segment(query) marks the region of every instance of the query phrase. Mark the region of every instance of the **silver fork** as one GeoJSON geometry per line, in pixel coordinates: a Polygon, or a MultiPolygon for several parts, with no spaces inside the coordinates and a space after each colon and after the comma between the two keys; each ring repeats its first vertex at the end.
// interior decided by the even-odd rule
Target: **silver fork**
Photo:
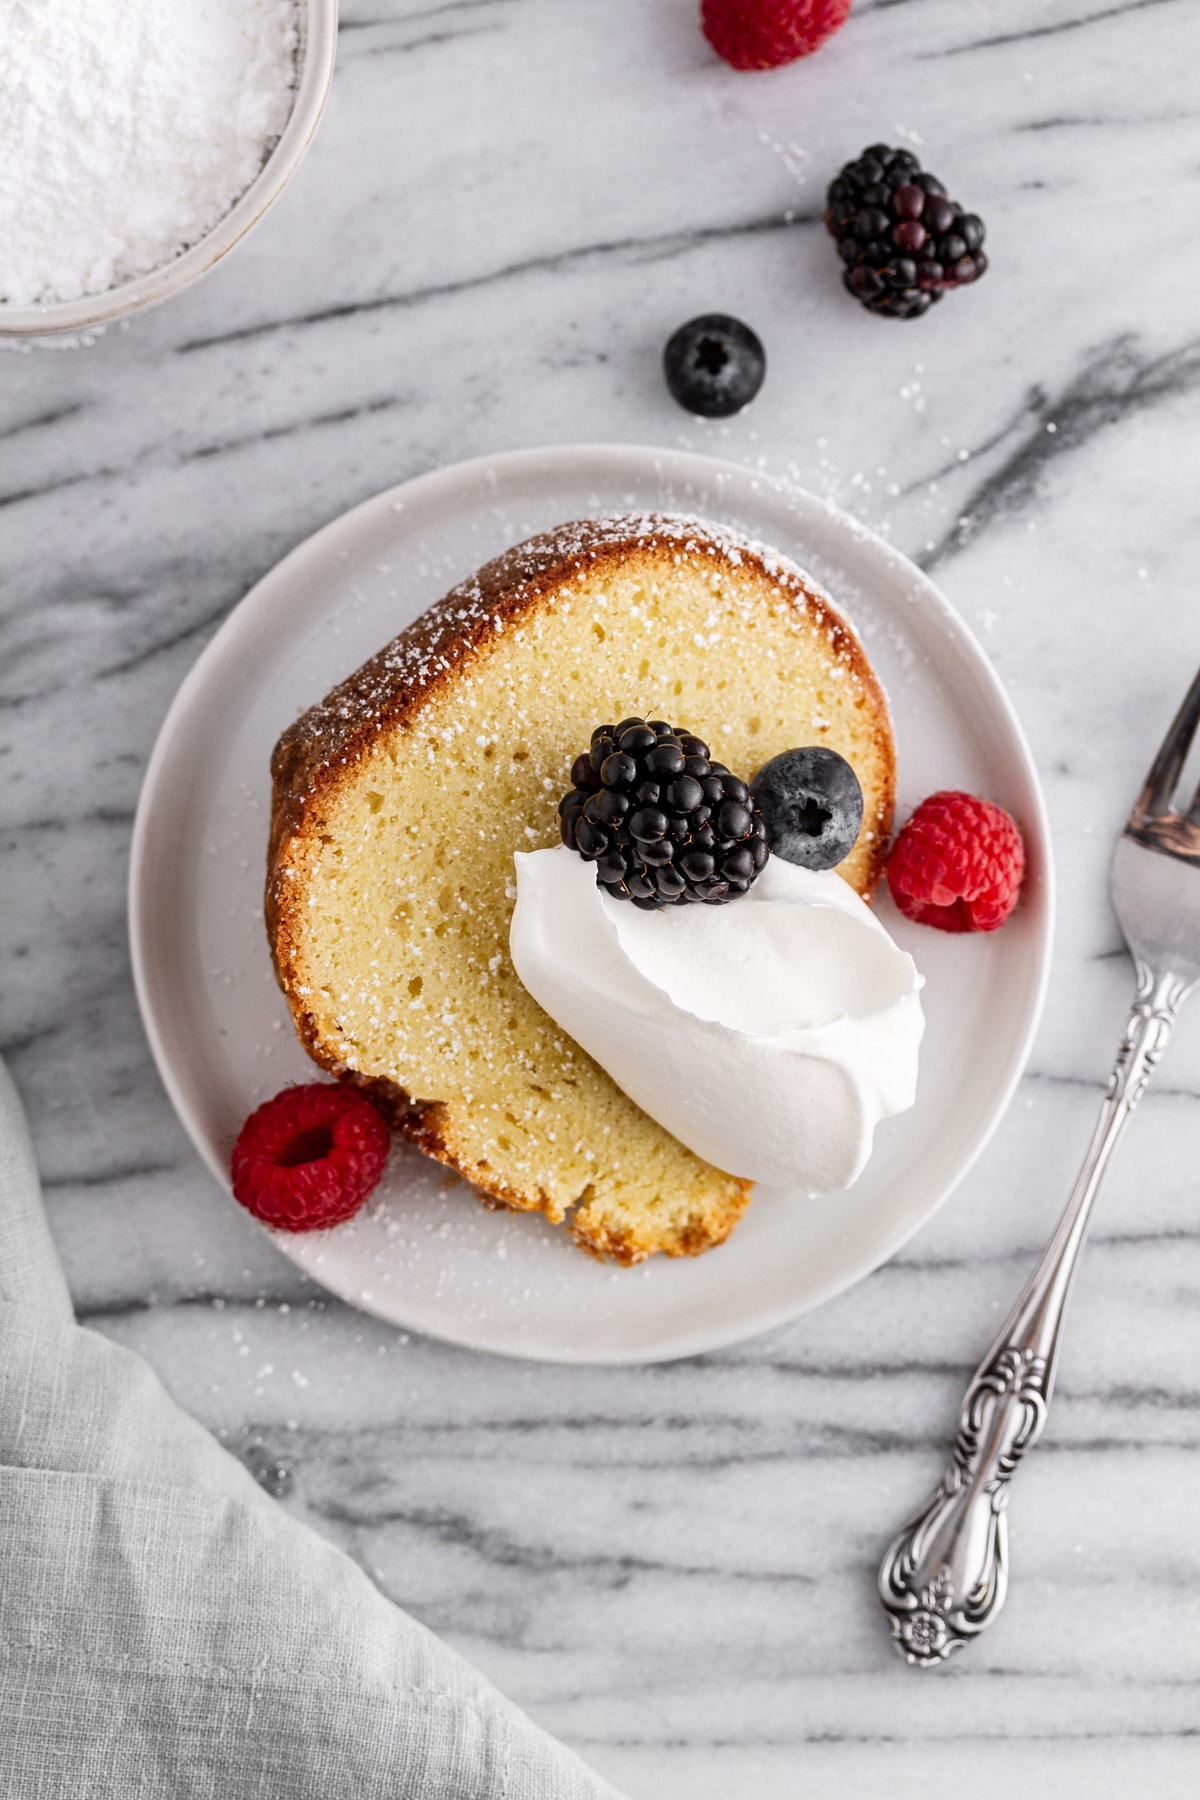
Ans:
{"type": "Polygon", "coordinates": [[[1043,1431],[1052,1390],[1065,1311],[1097,1194],[1120,1137],[1166,1046],[1180,1007],[1200,979],[1200,789],[1182,813],[1173,809],[1174,796],[1200,717],[1200,677],[1198,673],[1154,761],[1114,853],[1110,878],[1111,900],[1137,971],[1137,990],[1095,1131],[1067,1205],[1041,1260],[965,1394],[952,1461],[935,1492],[892,1541],[880,1568],[879,1589],[898,1650],[913,1667],[936,1667],[990,1624],[1004,1603],[1008,1580],[1007,1505],[1012,1474],[1043,1431]]]}

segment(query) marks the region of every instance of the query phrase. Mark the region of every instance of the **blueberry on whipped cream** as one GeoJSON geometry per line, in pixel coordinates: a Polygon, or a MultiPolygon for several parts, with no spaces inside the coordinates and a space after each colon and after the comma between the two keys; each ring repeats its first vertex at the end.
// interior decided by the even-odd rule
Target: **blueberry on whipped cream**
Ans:
{"type": "Polygon", "coordinates": [[[760,808],[772,853],[811,871],[832,868],[850,854],[857,840],[863,816],[863,794],[853,767],[839,754],[821,745],[786,750],[770,760],[753,778],[750,788],[760,808]]]}

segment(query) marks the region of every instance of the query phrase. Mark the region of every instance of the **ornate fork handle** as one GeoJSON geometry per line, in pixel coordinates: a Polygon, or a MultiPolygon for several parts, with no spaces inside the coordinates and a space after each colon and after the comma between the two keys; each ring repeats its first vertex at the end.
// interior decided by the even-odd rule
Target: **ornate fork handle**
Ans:
{"type": "Polygon", "coordinates": [[[936,1491],[894,1539],[880,1567],[879,1588],[899,1652],[914,1666],[935,1667],[987,1626],[1002,1606],[1007,1588],[1008,1549],[1006,1512],[1010,1481],[1023,1456],[1042,1433],[1052,1389],[1063,1317],[1096,1195],[1122,1132],[1161,1056],[1191,982],[1169,972],[1155,973],[1139,962],[1137,992],[1091,1144],[1055,1233],[1009,1318],[966,1392],[952,1461],[936,1491]]]}

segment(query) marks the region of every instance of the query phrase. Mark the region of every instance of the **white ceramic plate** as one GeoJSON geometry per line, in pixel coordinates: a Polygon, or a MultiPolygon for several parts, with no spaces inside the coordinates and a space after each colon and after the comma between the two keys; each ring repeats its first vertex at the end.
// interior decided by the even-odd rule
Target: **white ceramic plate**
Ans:
{"type": "Polygon", "coordinates": [[[1022,732],[989,663],[943,596],[911,563],[848,517],[808,494],[715,459],[636,447],[581,446],[517,452],[457,465],[408,482],[359,506],[292,551],[237,607],[186,678],[165,722],[147,772],[133,837],[130,902],[133,967],[145,1025],[165,1086],[200,1153],[225,1187],[231,1143],[248,1111],[287,1083],[316,1075],[296,1041],[268,957],[261,906],[270,795],[269,754],[281,729],[458,580],[509,544],[559,522],[617,508],[685,510],[728,522],[785,551],[820,580],[851,614],[891,698],[898,746],[899,818],[934,789],[960,786],[998,800],[1019,819],[1031,859],[1025,903],[994,937],[954,937],[907,924],[880,894],[879,913],[925,974],[928,1025],[915,1108],[880,1128],[870,1167],[850,1192],[817,1200],[761,1191],[727,1245],[694,1260],[656,1258],[632,1271],[600,1266],[538,1217],[487,1212],[461,1181],[400,1144],[381,1187],[358,1218],[328,1234],[272,1234],[282,1251],[334,1293],[396,1324],[471,1347],[549,1361],[611,1363],[672,1358],[725,1345],[790,1319],[847,1287],[896,1252],[961,1179],[996,1125],[1023,1067],[1042,1002],[1052,929],[1052,877],[1043,798],[1022,732]]]}

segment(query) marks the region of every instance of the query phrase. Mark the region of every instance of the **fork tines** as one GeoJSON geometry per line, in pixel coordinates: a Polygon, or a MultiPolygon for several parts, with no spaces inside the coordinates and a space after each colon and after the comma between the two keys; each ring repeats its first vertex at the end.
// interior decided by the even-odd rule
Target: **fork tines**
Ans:
{"type": "Polygon", "coordinates": [[[1163,826],[1200,825],[1200,787],[1192,799],[1184,820],[1173,806],[1175,791],[1200,721],[1200,672],[1198,672],[1165,736],[1132,810],[1126,830],[1134,837],[1160,839],[1163,826]]]}

